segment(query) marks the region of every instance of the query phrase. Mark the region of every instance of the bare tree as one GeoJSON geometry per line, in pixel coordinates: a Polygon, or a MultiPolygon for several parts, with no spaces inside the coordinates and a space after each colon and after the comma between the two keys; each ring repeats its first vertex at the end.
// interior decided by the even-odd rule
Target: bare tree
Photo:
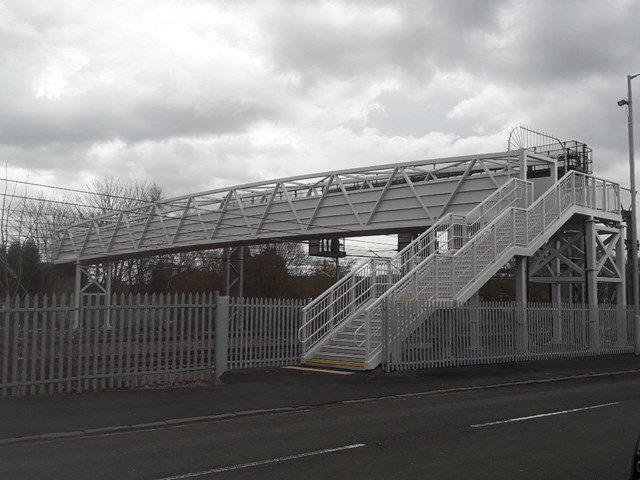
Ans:
{"type": "Polygon", "coordinates": [[[275,251],[283,260],[289,274],[292,275],[299,275],[303,274],[309,261],[308,253],[307,255],[302,244],[295,242],[278,242],[258,246],[254,248],[254,252],[259,253],[269,249],[275,251]]]}
{"type": "MultiPolygon", "coordinates": [[[[90,193],[80,194],[76,199],[78,219],[90,218],[98,215],[126,210],[137,206],[146,203],[159,201],[162,197],[162,189],[157,183],[136,181],[124,182],[112,177],[96,179],[84,186],[90,193]]],[[[140,257],[131,259],[121,260],[113,262],[113,280],[115,285],[127,289],[144,289],[150,279],[153,265],[158,262],[160,257],[140,257]]]]}

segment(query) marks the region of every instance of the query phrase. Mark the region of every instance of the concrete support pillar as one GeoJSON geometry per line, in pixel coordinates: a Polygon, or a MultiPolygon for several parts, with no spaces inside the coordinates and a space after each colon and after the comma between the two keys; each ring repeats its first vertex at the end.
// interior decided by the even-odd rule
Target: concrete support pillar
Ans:
{"type": "Polygon", "coordinates": [[[597,288],[597,275],[596,226],[594,219],[585,220],[585,229],[586,263],[585,267],[586,287],[586,296],[589,307],[589,332],[590,348],[594,351],[600,347],[597,288]]]}
{"type": "Polygon", "coordinates": [[[515,288],[516,292],[517,316],[517,327],[520,349],[521,353],[528,353],[528,331],[527,316],[528,294],[528,258],[524,256],[516,256],[516,276],[515,280],[516,284],[515,288]]]}
{"type": "Polygon", "coordinates": [[[633,341],[633,339],[626,339],[626,266],[625,251],[625,244],[624,225],[618,225],[619,234],[616,246],[616,263],[620,276],[620,281],[616,286],[616,301],[617,305],[616,314],[616,323],[617,343],[619,347],[625,346],[629,342],[633,341]]]}

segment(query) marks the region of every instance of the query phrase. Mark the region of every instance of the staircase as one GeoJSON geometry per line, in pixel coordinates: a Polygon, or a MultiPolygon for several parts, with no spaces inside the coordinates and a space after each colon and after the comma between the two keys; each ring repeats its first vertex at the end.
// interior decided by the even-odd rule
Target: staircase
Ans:
{"type": "Polygon", "coordinates": [[[445,215],[391,259],[371,259],[360,264],[350,273],[308,305],[303,311],[303,324],[298,333],[299,339],[303,347],[303,363],[330,366],[359,370],[375,368],[381,361],[382,328],[371,329],[371,322],[367,321],[368,311],[372,304],[399,281],[427,259],[440,254],[460,248],[502,212],[515,207],[526,207],[532,202],[532,183],[517,179],[513,179],[503,185],[466,215],[445,215]],[[381,345],[373,355],[372,344],[381,345]]]}
{"type": "Polygon", "coordinates": [[[465,216],[446,215],[390,260],[374,259],[364,263],[305,308],[303,325],[298,332],[303,346],[303,362],[311,364],[319,364],[350,369],[373,369],[381,362],[384,337],[391,334],[384,329],[385,305],[389,302],[415,302],[419,306],[414,317],[405,321],[405,325],[394,325],[392,341],[405,338],[434,311],[445,303],[466,301],[507,262],[515,255],[531,256],[567,221],[576,214],[606,218],[615,221],[619,215],[619,188],[617,184],[574,171],[568,173],[532,204],[532,184],[512,179],[465,216]]]}
{"type": "MultiPolygon", "coordinates": [[[[527,208],[510,208],[503,211],[481,229],[458,250],[435,254],[423,260],[420,264],[367,306],[364,312],[366,329],[381,333],[385,315],[384,309],[387,301],[394,303],[415,302],[416,308],[414,317],[405,321],[404,325],[394,325],[391,341],[402,341],[434,311],[445,302],[463,302],[469,299],[474,293],[515,255],[531,256],[575,214],[605,218],[615,221],[619,214],[619,186],[613,183],[577,172],[572,170],[527,208]]],[[[383,350],[377,336],[372,334],[371,345],[365,345],[365,355],[380,356],[377,352],[383,350]]]]}
{"type": "Polygon", "coordinates": [[[364,343],[357,341],[357,331],[366,324],[364,315],[361,315],[348,322],[344,322],[343,326],[332,334],[327,342],[323,342],[318,349],[314,352],[313,356],[307,359],[305,363],[312,365],[338,367],[346,369],[363,370],[367,368],[368,364],[366,356],[366,349],[364,343]]]}

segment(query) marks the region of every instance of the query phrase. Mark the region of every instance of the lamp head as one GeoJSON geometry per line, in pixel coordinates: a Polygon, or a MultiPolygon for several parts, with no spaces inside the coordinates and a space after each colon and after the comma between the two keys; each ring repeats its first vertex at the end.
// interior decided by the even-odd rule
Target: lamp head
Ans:
{"type": "Polygon", "coordinates": [[[629,103],[626,99],[622,99],[617,102],[617,105],[620,106],[628,105],[629,103]]]}

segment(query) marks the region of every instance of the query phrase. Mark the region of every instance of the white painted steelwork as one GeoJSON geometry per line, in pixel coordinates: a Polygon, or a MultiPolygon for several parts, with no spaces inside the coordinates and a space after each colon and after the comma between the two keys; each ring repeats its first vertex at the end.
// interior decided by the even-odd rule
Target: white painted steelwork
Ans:
{"type": "Polygon", "coordinates": [[[430,256],[365,309],[366,349],[368,357],[382,350],[382,333],[385,314],[385,302],[416,302],[416,315],[411,317],[411,321],[398,327],[397,334],[404,338],[434,311],[434,300],[448,300],[452,302],[465,302],[508,261],[515,255],[531,256],[557,231],[572,217],[577,214],[617,222],[621,222],[619,186],[612,182],[572,171],[567,174],[528,208],[508,208],[490,222],[459,249],[443,253],[437,252],[430,256]]]}
{"type": "Polygon", "coordinates": [[[388,371],[448,367],[557,358],[583,357],[589,355],[633,353],[633,311],[631,306],[622,309],[616,304],[601,304],[595,312],[588,304],[529,303],[525,304],[494,302],[469,303],[457,306],[448,301],[432,301],[433,313],[418,324],[407,337],[397,332],[404,325],[412,323],[422,310],[420,302],[388,302],[389,339],[382,367],[388,371]],[[556,333],[556,328],[561,328],[565,335],[559,337],[556,333]],[[598,337],[592,334],[595,329],[602,333],[598,337]]]}
{"type": "MultiPolygon", "coordinates": [[[[567,226],[544,245],[532,256],[529,266],[529,282],[553,284],[582,283],[587,279],[588,271],[585,259],[586,254],[584,232],[584,225],[581,223],[567,226]]],[[[624,282],[624,265],[621,269],[619,254],[624,244],[624,232],[622,228],[596,224],[595,247],[598,255],[595,263],[597,283],[604,283],[619,284],[624,282]]]]}
{"type": "Polygon", "coordinates": [[[427,227],[446,213],[466,213],[512,177],[524,177],[527,165],[552,165],[554,160],[522,150],[520,151],[436,159],[324,173],[249,184],[165,200],[91,218],[60,229],[53,240],[51,257],[54,264],[74,262],[93,263],[134,256],[267,242],[277,239],[292,240],[326,236],[356,236],[427,227]]]}
{"type": "Polygon", "coordinates": [[[210,294],[113,295],[108,306],[97,302],[97,297],[89,297],[81,307],[80,321],[74,329],[74,314],[77,305],[72,296],[62,295],[4,298],[0,326],[0,397],[78,391],[93,391],[151,385],[199,381],[210,381],[214,368],[217,377],[227,369],[248,368],[299,364],[301,351],[296,335],[302,319],[301,311],[306,301],[297,299],[276,299],[264,300],[221,297],[210,294]]]}
{"type": "Polygon", "coordinates": [[[394,284],[426,258],[435,253],[461,247],[477,232],[505,209],[513,207],[526,208],[533,200],[533,184],[514,178],[497,190],[466,215],[446,215],[390,259],[374,258],[363,262],[350,273],[310,303],[304,310],[304,322],[299,332],[299,338],[303,346],[303,362],[312,358],[329,361],[334,357],[343,361],[360,362],[365,357],[364,340],[353,342],[353,338],[363,337],[365,324],[357,317],[372,300],[382,295],[394,284]],[[344,338],[349,330],[352,335],[327,345],[330,335],[341,334],[344,338]],[[332,353],[343,353],[340,357],[332,353]],[[351,327],[357,322],[355,330],[351,327]]]}

